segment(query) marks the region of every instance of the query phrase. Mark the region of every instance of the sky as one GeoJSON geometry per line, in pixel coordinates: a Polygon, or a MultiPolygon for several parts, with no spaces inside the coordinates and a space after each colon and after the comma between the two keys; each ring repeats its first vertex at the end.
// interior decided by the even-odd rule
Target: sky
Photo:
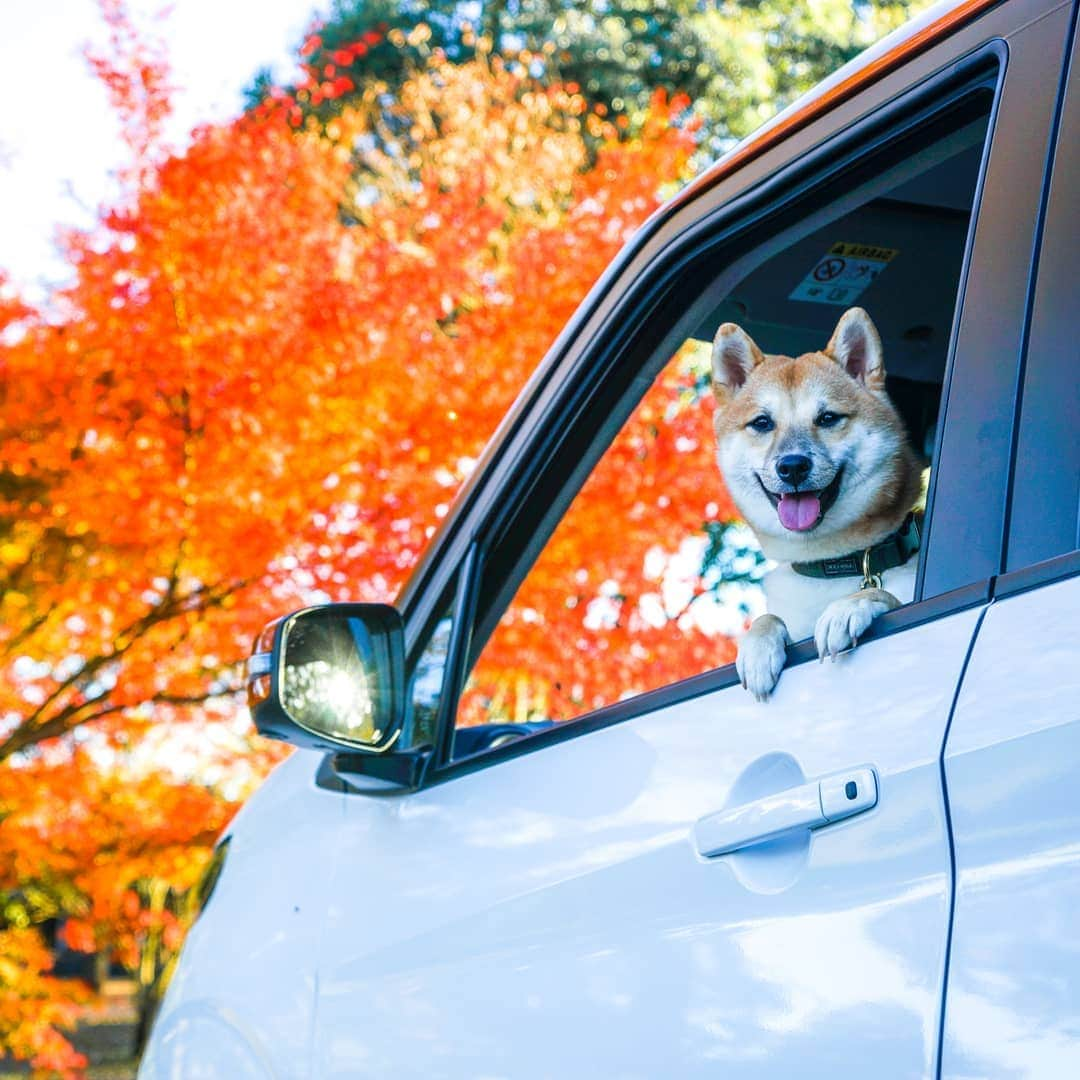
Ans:
{"type": "MultiPolygon", "coordinates": [[[[124,159],[118,124],[109,111],[104,91],[90,74],[81,52],[88,42],[103,42],[106,36],[96,0],[17,0],[5,5],[0,21],[0,160],[0,266],[32,299],[40,299],[50,284],[64,278],[64,265],[55,252],[53,240],[58,225],[89,225],[95,208],[109,196],[112,173],[124,159]]],[[[168,0],[127,0],[139,26],[154,26],[166,42],[177,92],[169,140],[179,147],[195,124],[237,114],[243,89],[259,66],[270,66],[283,77],[292,70],[290,59],[314,13],[327,10],[329,0],[173,0],[161,21],[155,19],[168,0]]]]}

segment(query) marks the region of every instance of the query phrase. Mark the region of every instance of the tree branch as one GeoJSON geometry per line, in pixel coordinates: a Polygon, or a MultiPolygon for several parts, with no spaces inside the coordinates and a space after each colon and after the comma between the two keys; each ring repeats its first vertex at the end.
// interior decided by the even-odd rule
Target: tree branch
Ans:
{"type": "Polygon", "coordinates": [[[82,717],[79,712],[100,702],[105,699],[93,699],[67,707],[41,723],[31,730],[22,725],[0,744],[0,763],[14,754],[27,749],[39,742],[67,734],[76,728],[140,706],[162,704],[176,706],[198,705],[215,698],[237,693],[239,687],[224,691],[208,690],[199,694],[185,695],[161,693],[137,703],[114,703],[82,717]]]}
{"type": "Polygon", "coordinates": [[[89,660],[80,669],[58,683],[41,704],[14,729],[0,745],[0,761],[38,742],[68,733],[76,727],[116,712],[146,704],[197,704],[221,693],[209,691],[191,698],[160,693],[141,702],[111,705],[111,691],[96,697],[69,702],[49,715],[49,711],[68,692],[83,684],[108,665],[119,661],[150,630],[183,614],[203,612],[221,604],[224,600],[247,584],[246,579],[213,587],[201,586],[182,596],[169,597],[128,625],[115,636],[113,649],[89,660]]]}

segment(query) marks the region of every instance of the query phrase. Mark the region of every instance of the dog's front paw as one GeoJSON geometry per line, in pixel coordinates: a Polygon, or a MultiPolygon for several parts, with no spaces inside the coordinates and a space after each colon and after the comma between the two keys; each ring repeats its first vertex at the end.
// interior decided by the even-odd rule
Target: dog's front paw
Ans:
{"type": "Polygon", "coordinates": [[[785,648],[788,640],[787,628],[781,619],[771,615],[764,615],[756,619],[749,630],[740,641],[736,661],[736,667],[742,686],[760,702],[766,701],[776,685],[786,660],[785,648]]]}
{"type": "Polygon", "coordinates": [[[866,589],[830,603],[818,618],[815,627],[814,637],[820,661],[829,655],[834,661],[839,653],[854,647],[876,617],[899,606],[900,602],[891,594],[881,589],[866,589]]]}

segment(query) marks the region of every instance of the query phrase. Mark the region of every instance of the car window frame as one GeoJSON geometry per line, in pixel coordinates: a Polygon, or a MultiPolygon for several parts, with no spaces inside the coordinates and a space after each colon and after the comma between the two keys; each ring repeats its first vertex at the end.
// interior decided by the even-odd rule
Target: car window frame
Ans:
{"type": "MultiPolygon", "coordinates": [[[[986,152],[1000,135],[998,110],[1009,92],[1005,82],[1011,63],[1008,47],[1002,37],[981,38],[961,56],[942,56],[943,65],[929,73],[909,74],[909,79],[882,102],[878,87],[870,87],[852,100],[857,107],[862,97],[864,110],[855,121],[825,134],[809,149],[796,153],[793,145],[787,157],[754,190],[775,185],[782,172],[795,167],[794,157],[803,165],[816,154],[829,155],[836,138],[862,138],[866,129],[883,129],[887,141],[895,141],[897,130],[896,114],[911,106],[914,99],[924,102],[934,98],[943,99],[955,91],[959,72],[984,61],[992,52],[998,61],[997,83],[986,152]]],[[[450,762],[445,739],[441,739],[440,754],[425,778],[425,785],[451,779],[456,775],[602,727],[669,704],[723,688],[737,682],[731,665],[661,688],[583,716],[561,726],[468,759],[450,762]]],[[[985,603],[991,594],[992,575],[916,602],[882,618],[873,635],[884,636],[976,604],[985,603]]],[[[515,412],[519,421],[542,407],[549,413],[553,406],[565,415],[572,405],[574,379],[564,378],[561,382],[549,378],[546,388],[531,384],[531,402],[520,400],[515,412]],[[548,391],[546,404],[536,400],[546,396],[537,389],[548,391]]],[[[738,197],[721,204],[716,211],[693,223],[698,233],[716,227],[716,218],[745,217],[744,198],[738,197]]],[[[476,513],[453,515],[464,520],[447,523],[468,529],[467,543],[477,551],[477,565],[481,565],[489,545],[476,539],[484,523],[476,523],[476,513]]],[[[633,291],[627,288],[607,310],[625,323],[627,310],[642,309],[641,298],[628,295],[633,291]]],[[[685,249],[694,227],[682,233],[666,252],[653,253],[649,267],[657,273],[673,249],[685,249]]],[[[962,300],[957,309],[956,321],[959,325],[966,300],[967,278],[974,245],[969,237],[960,287],[962,300]]],[[[789,665],[806,661],[812,654],[812,643],[806,642],[789,650],[789,665]]],[[[595,362],[597,347],[595,335],[573,364],[578,370],[590,359],[595,362]]],[[[489,466],[503,448],[497,441],[487,454],[489,466]]],[[[457,707],[456,694],[451,696],[452,706],[445,711],[451,724],[457,707]]],[[[504,424],[501,443],[508,442],[513,434],[512,425],[504,424]]],[[[777,206],[790,197],[770,192],[770,202],[777,206]]],[[[520,475],[512,478],[509,484],[519,492],[524,480],[520,475]]],[[[621,425],[621,419],[602,440],[606,446],[621,425]]],[[[580,322],[576,319],[556,344],[561,344],[572,328],[580,330],[580,322]]],[[[949,364],[957,348],[957,328],[955,324],[949,364]]],[[[1002,28],[1007,34],[1028,24],[1018,23],[1002,28]]],[[[985,195],[986,175],[980,178],[980,200],[985,195]]],[[[977,199],[972,225],[978,224],[980,203],[977,199]]],[[[618,275],[610,272],[602,280],[617,282],[618,275]]],[[[406,600],[414,601],[421,589],[416,587],[406,600]]],[[[924,55],[912,58],[912,66],[925,60],[924,55]]],[[[413,586],[423,586],[423,575],[419,575],[413,586]]],[[[799,168],[801,176],[811,171],[811,167],[799,168]]],[[[953,375],[947,371],[946,393],[953,375]]],[[[1029,78],[1035,65],[1028,59],[1029,78]]],[[[505,493],[506,481],[498,485],[501,493],[505,493]]],[[[528,566],[532,559],[521,559],[528,566]]],[[[897,77],[905,75],[902,67],[897,77]]]]}
{"type": "MultiPolygon", "coordinates": [[[[540,449],[533,453],[545,462],[540,475],[561,474],[560,498],[549,503],[547,518],[558,522],[639,399],[677,342],[685,337],[679,324],[696,320],[690,313],[660,333],[641,332],[649,323],[640,313],[635,320],[624,316],[623,325],[637,358],[636,364],[614,345],[619,362],[635,369],[620,397],[621,409],[605,411],[580,450],[565,442],[554,457],[540,449]],[[569,458],[577,462],[569,473],[559,467],[569,458]]],[[[993,87],[986,146],[991,143],[1007,57],[994,41],[931,85],[912,88],[912,99],[903,103],[909,116],[902,122],[873,112],[867,119],[883,122],[877,145],[881,152],[894,154],[903,139],[924,139],[927,125],[944,122],[951,110],[960,108],[983,88],[993,87]]],[[[494,760],[491,755],[513,756],[524,743],[537,747],[591,730],[738,683],[734,665],[729,664],[581,715],[552,729],[530,735],[519,743],[458,760],[451,757],[452,733],[441,732],[439,751],[432,765],[436,774],[458,768],[466,762],[494,760]]],[[[986,601],[989,595],[988,577],[923,601],[919,599],[880,621],[870,636],[880,637],[986,601]]],[[[520,489],[516,496],[502,500],[502,506],[490,516],[473,547],[480,567],[476,578],[480,581],[493,552],[500,549],[515,526],[511,515],[527,498],[520,489]]],[[[529,540],[519,548],[513,562],[525,571],[515,577],[506,577],[499,591],[504,595],[489,602],[490,609],[503,610],[547,541],[552,529],[528,530],[529,540]]],[[[724,237],[706,222],[698,236],[682,242],[678,269],[664,266],[660,258],[652,271],[657,278],[689,275],[686,269],[706,245],[726,246],[724,237]]],[[[722,278],[738,274],[738,264],[748,260],[759,261],[768,237],[760,237],[728,264],[722,278]]],[[[812,642],[806,641],[790,646],[788,666],[805,662],[815,655],[812,642]]],[[[978,202],[976,198],[957,295],[963,297],[978,202]]],[[[490,628],[472,637],[480,645],[470,650],[463,674],[468,673],[490,628]]],[[[866,145],[859,132],[847,132],[845,140],[866,154],[866,145]]],[[[819,191],[827,182],[827,173],[801,185],[819,191]]],[[[753,235],[758,221],[742,219],[740,233],[753,235]]],[[[595,409],[594,398],[576,404],[578,413],[595,409]]],[[[791,207],[792,200],[781,196],[772,209],[791,207]]],[[[567,427],[560,416],[548,429],[560,432],[567,427]]],[[[945,393],[951,380],[952,344],[946,374],[945,393]]],[[[791,212],[799,222],[807,219],[801,207],[791,212]]],[[[599,388],[605,375],[594,375],[594,385],[599,388]]],[[[448,711],[450,724],[456,714],[456,694],[453,709],[448,711]]],[[[707,305],[708,289],[698,303],[707,305]]],[[[772,237],[777,234],[774,226],[767,226],[772,237]]],[[[868,169],[880,173],[880,164],[868,169]]]]}
{"type": "MultiPolygon", "coordinates": [[[[669,200],[636,229],[561,330],[489,440],[475,468],[454,499],[451,510],[424,550],[396,600],[405,621],[406,651],[412,652],[436,601],[465,552],[486,510],[486,492],[513,483],[539,406],[563,400],[566,380],[574,377],[579,358],[589,340],[608,329],[631,280],[686,227],[687,207],[696,219],[706,212],[744,204],[747,193],[767,187],[796,158],[814,156],[837,132],[862,124],[872,113],[948,72],[952,67],[995,41],[1005,53],[1014,36],[1070,7],[1072,0],[967,0],[951,10],[932,9],[887,36],[754,132],[669,200]]],[[[1028,59],[1027,66],[1042,72],[1046,53],[1028,59]]]]}
{"type": "MultiPolygon", "coordinates": [[[[750,211],[728,206],[694,224],[669,249],[658,256],[632,290],[640,294],[622,305],[610,337],[594,342],[593,354],[580,361],[578,385],[571,386],[576,399],[551,407],[542,435],[524,456],[545,463],[531,474],[519,477],[513,491],[502,493],[498,507],[477,531],[487,552],[499,551],[518,522],[512,519],[529,491],[535,491],[540,474],[564,473],[553,498],[546,491],[541,502],[550,508],[546,517],[559,520],[599,458],[596,447],[606,448],[616,436],[639,397],[698,320],[695,310],[711,306],[710,292],[720,296],[728,291],[726,282],[741,279],[744,265],[760,263],[765,248],[787,246],[774,238],[783,232],[770,222],[768,235],[760,236],[761,221],[786,212],[796,223],[833,215],[821,206],[809,215],[795,203],[808,190],[820,190],[834,173],[825,172],[807,181],[804,155],[791,165],[801,173],[787,192],[750,211]],[[725,251],[723,270],[709,290],[698,295],[691,307],[682,306],[680,316],[661,330],[662,319],[653,326],[652,316],[663,301],[672,304],[672,281],[692,273],[687,267],[707,257],[710,249],[725,251]],[[582,414],[599,412],[604,419],[584,438],[570,443],[565,434],[582,414]],[[614,407],[604,398],[605,384],[630,370],[614,407]],[[656,294],[666,287],[668,294],[659,300],[656,294]],[[736,252],[730,259],[726,254],[729,244],[736,252]]],[[[950,72],[948,81],[958,83],[952,97],[942,86],[914,88],[911,101],[890,104],[889,112],[906,104],[914,115],[906,128],[875,112],[867,120],[883,120],[875,149],[896,147],[902,135],[916,141],[929,120],[919,106],[939,106],[939,117],[984,83],[974,73],[993,58],[1000,64],[997,96],[1005,57],[993,42],[950,72]]],[[[551,531],[529,529],[530,543],[513,562],[531,566],[551,531]]],[[[948,397],[957,326],[954,322],[942,396],[948,397]]],[[[857,130],[839,135],[868,156],[867,138],[857,130]]],[[[506,607],[523,574],[503,587],[505,604],[493,603],[492,607],[506,607]]],[[[971,250],[966,253],[957,291],[963,295],[971,250]]],[[[824,159],[836,157],[836,147],[819,148],[824,159]]],[[[984,576],[998,570],[995,557],[984,576]]],[[[989,120],[993,131],[994,107],[989,120]]]]}

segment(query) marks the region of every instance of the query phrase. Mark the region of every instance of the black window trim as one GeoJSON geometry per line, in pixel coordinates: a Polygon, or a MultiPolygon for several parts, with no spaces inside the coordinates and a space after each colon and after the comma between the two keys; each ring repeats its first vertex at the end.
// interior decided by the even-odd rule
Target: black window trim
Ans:
{"type": "Polygon", "coordinates": [[[993,582],[992,598],[995,602],[1012,596],[1056,583],[1080,575],[1080,550],[1074,550],[1028,566],[999,575],[993,582]]]}
{"type": "Polygon", "coordinates": [[[1031,317],[1028,295],[1033,259],[1038,249],[1038,213],[1053,144],[1053,120],[1057,110],[1076,6],[1060,3],[1037,18],[1007,30],[1010,60],[1006,91],[998,98],[988,172],[979,195],[980,209],[974,241],[973,272],[967,275],[962,300],[962,327],[952,361],[964,380],[964,393],[946,393],[939,422],[938,467],[931,478],[930,500],[945,498],[953,524],[947,535],[936,531],[941,516],[937,514],[924,540],[925,562],[921,567],[923,593],[947,591],[962,568],[973,565],[977,577],[995,577],[1004,572],[1009,483],[1014,471],[1020,388],[1031,317]]]}
{"type": "Polygon", "coordinates": [[[436,771],[448,764],[452,758],[457,705],[468,674],[477,595],[484,562],[484,549],[475,541],[470,547],[457,576],[457,584],[447,661],[436,724],[436,740],[432,766],[436,771]]]}
{"type": "MultiPolygon", "coordinates": [[[[1070,534],[1076,547],[1080,547],[1080,508],[1075,497],[1064,503],[1047,500],[1045,491],[1039,491],[1033,473],[1018,468],[1029,434],[1038,431],[1046,416],[1038,410],[1051,408],[1046,390],[1051,389],[1038,383],[1045,376],[1043,356],[1028,360],[1032,341],[1039,343],[1050,319],[1045,310],[1063,302],[1060,285],[1063,270],[1076,269],[1075,245],[1063,245],[1056,229],[1065,232],[1076,224],[1068,219],[1069,205],[1061,206],[1054,198],[1054,177],[1075,192],[1080,186],[1074,165],[1080,156],[1074,133],[1080,122],[1080,5],[1074,5],[1050,137],[1050,145],[1044,172],[1028,286],[1023,346],[1020,360],[1012,445],[1013,466],[1007,491],[1002,568],[1007,578],[1023,571],[1032,554],[1046,555],[1045,528],[1048,515],[1058,542],[1070,534]],[[1073,258],[1066,268],[1052,263],[1071,254],[1073,258]],[[1037,506],[1039,526],[1035,525],[1037,506]]],[[[1063,403],[1055,396],[1052,406],[1059,407],[1063,403]]],[[[1065,467],[1075,469],[1076,456],[1065,467]]],[[[1054,561],[1045,558],[1034,566],[1054,561]]],[[[1058,548],[1058,554],[1069,554],[1066,549],[1058,548]]]]}
{"type": "MultiPolygon", "coordinates": [[[[530,753],[707,695],[737,686],[740,680],[732,663],[600,708],[546,730],[529,734],[509,744],[453,761],[429,772],[423,787],[436,786],[521,755],[530,753]]],[[[991,600],[993,582],[992,578],[921,601],[911,603],[879,617],[860,640],[860,644],[883,639],[944,617],[987,605],[991,600]]],[[[813,640],[805,640],[788,647],[785,670],[818,660],[813,640]]]]}

